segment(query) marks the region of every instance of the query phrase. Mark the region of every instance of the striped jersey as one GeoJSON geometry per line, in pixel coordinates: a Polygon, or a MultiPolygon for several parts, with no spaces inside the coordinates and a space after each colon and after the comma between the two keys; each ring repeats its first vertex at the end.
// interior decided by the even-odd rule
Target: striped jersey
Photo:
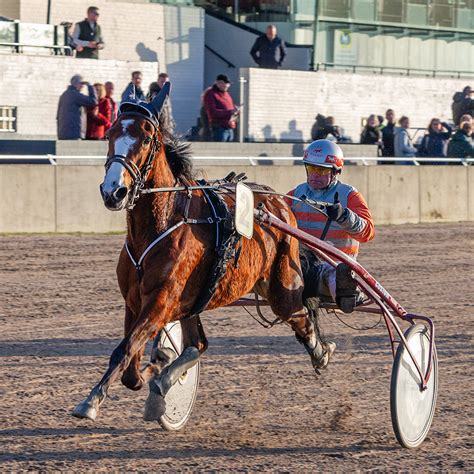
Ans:
{"type": "MultiPolygon", "coordinates": [[[[360,242],[367,242],[373,239],[375,235],[374,223],[370,211],[364,198],[354,187],[336,180],[323,190],[316,190],[310,187],[306,182],[299,185],[288,193],[288,195],[298,197],[305,195],[312,200],[333,203],[337,192],[340,203],[346,210],[339,222],[332,222],[325,240],[334,244],[337,249],[357,258],[360,242]]],[[[287,202],[291,207],[296,217],[300,229],[316,237],[320,238],[326,223],[326,217],[316,210],[305,203],[287,199],[287,202]]]]}

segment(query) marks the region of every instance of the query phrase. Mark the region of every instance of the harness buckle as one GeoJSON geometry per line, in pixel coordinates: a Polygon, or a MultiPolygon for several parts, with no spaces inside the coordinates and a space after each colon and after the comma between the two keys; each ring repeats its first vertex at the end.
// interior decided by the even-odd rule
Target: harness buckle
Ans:
{"type": "MultiPolygon", "coordinates": [[[[208,217],[207,220],[208,223],[211,224],[215,222],[212,217],[208,217]]],[[[216,222],[220,222],[218,221],[216,220],[216,222]]]]}

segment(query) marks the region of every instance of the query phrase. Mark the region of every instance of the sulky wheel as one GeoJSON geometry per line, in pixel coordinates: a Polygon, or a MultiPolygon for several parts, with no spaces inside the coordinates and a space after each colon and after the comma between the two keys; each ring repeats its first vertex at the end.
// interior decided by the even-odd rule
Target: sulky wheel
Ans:
{"type": "MultiPolygon", "coordinates": [[[[196,399],[199,381],[200,369],[200,362],[198,361],[194,366],[189,369],[171,388],[165,396],[166,406],[165,412],[158,421],[163,428],[168,431],[176,431],[181,429],[188,421],[192,412],[196,399]]],[[[172,350],[176,353],[177,348],[179,352],[178,356],[183,350],[183,342],[181,325],[178,321],[166,325],[167,335],[165,331],[161,331],[158,344],[158,348],[166,347],[172,350]],[[173,343],[169,340],[173,339],[173,343]]]]}
{"type": "MultiPolygon", "coordinates": [[[[415,448],[423,442],[429,431],[434,414],[437,396],[438,384],[438,369],[436,349],[433,345],[433,357],[432,372],[425,390],[421,390],[421,384],[418,372],[409,354],[404,345],[400,342],[394,361],[392,373],[390,399],[392,424],[397,439],[402,446],[408,448],[415,448]]],[[[405,336],[407,343],[423,373],[426,373],[429,355],[429,332],[425,326],[421,324],[412,325],[406,332],[405,336]]]]}

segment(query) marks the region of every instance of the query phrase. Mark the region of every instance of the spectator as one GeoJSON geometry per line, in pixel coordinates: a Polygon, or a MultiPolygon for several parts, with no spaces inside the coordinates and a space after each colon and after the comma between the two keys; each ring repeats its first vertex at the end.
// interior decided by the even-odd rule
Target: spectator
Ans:
{"type": "Polygon", "coordinates": [[[277,36],[277,28],[273,25],[268,25],[266,29],[266,33],[257,38],[250,52],[253,59],[259,67],[264,68],[276,69],[281,68],[286,56],[286,49],[284,41],[277,36]]]}
{"type": "Polygon", "coordinates": [[[311,136],[313,141],[321,139],[327,139],[333,141],[339,141],[341,137],[341,132],[340,127],[336,126],[334,116],[325,117],[319,113],[315,118],[316,121],[313,125],[311,132],[311,136]]]}
{"type": "Polygon", "coordinates": [[[117,117],[118,113],[118,106],[114,99],[113,100],[114,88],[114,84],[109,81],[105,83],[106,98],[109,100],[111,111],[111,119],[110,121],[112,125],[115,121],[117,117]]]}
{"type": "Polygon", "coordinates": [[[87,131],[86,138],[90,140],[103,140],[105,137],[105,132],[111,125],[111,114],[112,114],[110,102],[107,98],[105,87],[103,84],[98,83],[93,85],[98,95],[98,106],[89,108],[87,111],[87,131]]]}
{"type": "MultiPolygon", "coordinates": [[[[150,84],[147,99],[150,103],[160,91],[164,84],[169,81],[169,77],[167,73],[159,73],[157,81],[150,84]]],[[[162,109],[163,117],[163,124],[170,132],[175,128],[176,124],[173,119],[172,114],[171,103],[171,99],[169,95],[162,109]]]]}
{"type": "Polygon", "coordinates": [[[446,123],[441,121],[437,118],[433,118],[430,122],[428,129],[428,133],[424,136],[418,151],[418,156],[425,157],[447,157],[447,150],[448,142],[452,132],[452,127],[446,123]]]}
{"type": "Polygon", "coordinates": [[[219,142],[231,142],[234,138],[234,130],[236,126],[236,120],[241,108],[235,106],[233,100],[228,91],[231,84],[227,76],[223,74],[219,74],[216,79],[215,84],[204,93],[203,102],[213,136],[213,140],[219,142]]]}
{"type": "Polygon", "coordinates": [[[379,128],[379,118],[373,114],[368,117],[366,125],[363,130],[361,134],[360,141],[361,144],[376,144],[381,148],[382,144],[381,135],[379,128]]]}
{"type": "Polygon", "coordinates": [[[385,116],[387,123],[381,127],[382,139],[383,145],[382,152],[382,156],[389,157],[394,157],[394,141],[395,119],[395,114],[392,109],[388,109],[385,114],[385,116]]]}
{"type": "Polygon", "coordinates": [[[395,128],[394,143],[394,151],[396,157],[415,157],[417,150],[412,144],[407,130],[409,127],[409,118],[405,116],[402,116],[399,121],[400,127],[395,128]]]}
{"type": "Polygon", "coordinates": [[[132,72],[131,81],[126,88],[122,94],[121,101],[123,102],[127,100],[134,99],[142,101],[146,101],[145,94],[141,88],[141,84],[143,79],[143,74],[139,71],[132,72]]]}
{"type": "Polygon", "coordinates": [[[470,86],[466,86],[462,92],[456,92],[453,97],[452,110],[454,123],[458,126],[461,122],[460,120],[461,116],[465,114],[474,115],[474,100],[470,98],[473,91],[470,86]]]}
{"type": "Polygon", "coordinates": [[[152,82],[149,87],[149,91],[147,95],[147,97],[148,101],[152,101],[154,98],[159,92],[163,86],[165,82],[169,81],[169,77],[167,73],[160,73],[156,82],[152,82]]]}
{"type": "Polygon", "coordinates": [[[99,8],[92,6],[87,9],[87,18],[83,21],[76,24],[72,36],[76,49],[76,58],[84,58],[99,59],[99,50],[104,48],[104,42],[101,31],[101,27],[97,22],[99,15],[99,8]]]}
{"type": "MultiPolygon", "coordinates": [[[[471,125],[473,122],[473,116],[469,115],[470,114],[466,114],[462,116],[461,115],[460,121],[460,125],[461,125],[466,122],[470,123],[471,125]]],[[[461,128],[460,126],[459,128],[461,128]]]]}
{"type": "Polygon", "coordinates": [[[472,138],[472,124],[468,122],[464,122],[459,130],[456,131],[449,143],[447,153],[448,157],[459,158],[474,157],[474,146],[472,138]]]}
{"type": "Polygon", "coordinates": [[[93,107],[98,104],[97,95],[93,86],[83,80],[82,76],[76,75],[71,78],[70,85],[64,93],[60,96],[57,113],[58,139],[63,140],[71,140],[84,139],[86,135],[86,114],[85,107],[93,107]],[[87,85],[89,96],[83,95],[80,91],[83,85],[87,85]]]}

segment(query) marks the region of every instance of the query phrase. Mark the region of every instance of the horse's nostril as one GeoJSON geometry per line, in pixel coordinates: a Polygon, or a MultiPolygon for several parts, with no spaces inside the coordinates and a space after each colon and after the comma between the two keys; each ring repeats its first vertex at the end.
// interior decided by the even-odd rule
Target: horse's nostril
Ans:
{"type": "Polygon", "coordinates": [[[127,193],[127,188],[125,187],[119,187],[113,194],[115,199],[118,201],[120,201],[125,198],[125,197],[127,193]]]}

